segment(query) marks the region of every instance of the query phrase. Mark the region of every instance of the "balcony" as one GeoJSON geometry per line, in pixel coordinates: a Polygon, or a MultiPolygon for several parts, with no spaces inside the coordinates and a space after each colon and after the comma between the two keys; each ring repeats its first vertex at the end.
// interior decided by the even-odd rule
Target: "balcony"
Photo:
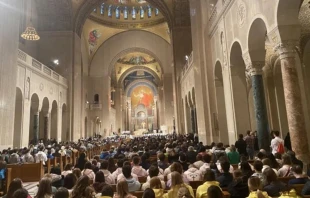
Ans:
{"type": "Polygon", "coordinates": [[[19,64],[22,64],[28,67],[32,70],[34,69],[35,71],[39,72],[39,74],[45,77],[66,87],[67,88],[68,88],[68,84],[67,79],[66,79],[60,75],[43,64],[37,60],[30,56],[24,52],[20,50],[18,50],[18,60],[19,64]]]}
{"type": "Polygon", "coordinates": [[[216,26],[216,25],[223,14],[229,6],[234,0],[218,0],[218,1],[211,12],[208,23],[209,23],[209,33],[213,33],[212,32],[216,26]]]}
{"type": "Polygon", "coordinates": [[[187,59],[186,63],[183,68],[182,72],[182,76],[186,76],[184,75],[188,72],[186,71],[189,71],[193,64],[193,50],[188,58],[188,61],[187,59]]]}

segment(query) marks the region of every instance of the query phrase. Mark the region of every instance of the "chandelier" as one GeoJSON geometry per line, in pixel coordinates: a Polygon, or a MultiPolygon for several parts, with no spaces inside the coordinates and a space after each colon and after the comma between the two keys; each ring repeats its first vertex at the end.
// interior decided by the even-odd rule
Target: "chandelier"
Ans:
{"type": "Polygon", "coordinates": [[[21,35],[22,38],[26,40],[32,41],[36,41],[40,39],[40,37],[37,33],[37,32],[33,26],[32,25],[32,0],[31,2],[31,9],[30,24],[27,28],[26,26],[26,29],[21,35]]]}

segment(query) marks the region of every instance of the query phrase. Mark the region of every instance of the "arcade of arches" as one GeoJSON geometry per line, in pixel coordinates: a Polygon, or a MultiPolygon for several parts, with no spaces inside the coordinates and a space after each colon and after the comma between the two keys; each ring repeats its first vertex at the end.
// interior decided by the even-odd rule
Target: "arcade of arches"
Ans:
{"type": "Polygon", "coordinates": [[[310,117],[310,13],[309,2],[305,0],[257,0],[250,3],[245,0],[38,0],[0,0],[0,148],[28,146],[29,142],[53,138],[62,141],[70,140],[75,141],[82,137],[89,137],[96,133],[105,137],[126,132],[136,135],[155,132],[184,134],[196,133],[202,143],[221,142],[228,144],[234,144],[239,134],[244,133],[248,130],[257,131],[260,148],[269,149],[270,130],[279,130],[284,138],[289,131],[293,149],[299,159],[309,163],[310,117]],[[21,35],[27,27],[34,27],[41,38],[36,41],[24,40],[21,35]]]}

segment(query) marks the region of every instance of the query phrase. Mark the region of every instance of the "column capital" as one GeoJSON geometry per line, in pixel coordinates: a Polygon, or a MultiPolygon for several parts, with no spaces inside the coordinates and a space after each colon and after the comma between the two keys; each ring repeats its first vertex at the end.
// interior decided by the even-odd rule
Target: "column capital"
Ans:
{"type": "Polygon", "coordinates": [[[252,60],[249,52],[247,52],[243,54],[243,57],[246,68],[246,74],[250,76],[257,75],[261,75],[263,74],[263,70],[261,69],[264,67],[265,63],[265,61],[254,61],[252,60]]]}
{"type": "Polygon", "coordinates": [[[274,48],[274,51],[279,54],[281,60],[282,59],[287,58],[291,58],[295,57],[296,53],[296,46],[300,45],[299,44],[298,40],[289,40],[285,41],[282,41],[276,44],[274,48]]]}

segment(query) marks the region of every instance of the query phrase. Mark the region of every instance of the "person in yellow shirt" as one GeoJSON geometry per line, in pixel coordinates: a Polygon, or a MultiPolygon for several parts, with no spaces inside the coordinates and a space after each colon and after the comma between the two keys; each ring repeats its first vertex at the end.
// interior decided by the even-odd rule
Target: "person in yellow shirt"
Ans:
{"type": "Polygon", "coordinates": [[[213,186],[218,186],[220,185],[219,182],[216,181],[215,174],[212,170],[208,169],[207,169],[204,175],[204,182],[205,180],[204,184],[200,185],[197,189],[196,194],[196,198],[208,197],[207,196],[207,192],[209,187],[215,185],[213,186]]]}
{"type": "Polygon", "coordinates": [[[262,186],[260,178],[256,177],[253,177],[253,176],[248,179],[248,185],[250,192],[249,196],[246,198],[269,198],[268,194],[266,193],[268,192],[262,191],[261,192],[262,186]]]}
{"type": "Polygon", "coordinates": [[[302,197],[298,196],[295,190],[296,189],[291,189],[290,191],[279,193],[282,195],[278,198],[300,198],[302,197]]]}
{"type": "Polygon", "coordinates": [[[194,197],[194,193],[192,187],[184,183],[182,178],[181,174],[175,171],[171,173],[171,187],[169,191],[162,197],[167,198],[176,198],[178,196],[178,192],[181,187],[186,187],[189,191],[191,196],[194,197]]]}
{"type": "Polygon", "coordinates": [[[164,188],[163,190],[162,185],[160,179],[157,177],[152,177],[150,181],[150,188],[153,189],[153,190],[155,194],[155,198],[162,198],[164,194],[164,188]]]}

